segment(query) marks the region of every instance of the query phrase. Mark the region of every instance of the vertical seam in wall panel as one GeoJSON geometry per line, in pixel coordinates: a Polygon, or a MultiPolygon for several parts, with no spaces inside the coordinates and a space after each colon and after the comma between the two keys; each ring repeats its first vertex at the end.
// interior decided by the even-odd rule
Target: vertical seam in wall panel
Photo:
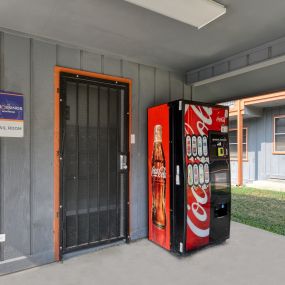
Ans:
{"type": "Polygon", "coordinates": [[[30,188],[30,195],[29,199],[30,205],[30,255],[34,254],[33,253],[33,236],[32,232],[33,228],[33,204],[34,206],[33,199],[33,185],[32,181],[33,175],[32,161],[33,156],[32,152],[33,148],[32,131],[33,133],[32,126],[32,119],[33,99],[32,89],[33,79],[33,55],[32,57],[33,51],[33,41],[30,37],[29,44],[29,73],[29,83],[30,103],[29,121],[30,133],[29,155],[30,163],[30,182],[29,180],[30,188]]]}
{"type": "Polygon", "coordinates": [[[272,46],[269,46],[268,49],[268,59],[272,58],[272,46]]]}
{"type": "Polygon", "coordinates": [[[83,64],[82,66],[82,64],[83,52],[80,48],[79,53],[79,61],[80,59],[79,65],[81,71],[82,69],[83,64]]]}
{"type": "Polygon", "coordinates": [[[104,55],[101,55],[101,73],[104,74],[104,55]]]}
{"type": "Polygon", "coordinates": [[[190,100],[193,100],[193,94],[194,88],[193,87],[195,86],[191,85],[190,86],[190,100]]]}
{"type": "Polygon", "coordinates": [[[171,72],[170,71],[168,72],[169,76],[169,101],[171,101],[171,72]]]}
{"type": "Polygon", "coordinates": [[[156,95],[157,97],[156,90],[156,86],[157,72],[157,68],[154,68],[154,99],[153,104],[157,103],[156,102],[156,95]]]}
{"type": "MultiPolygon", "coordinates": [[[[0,176],[1,180],[0,193],[0,233],[4,233],[4,192],[3,171],[3,146],[2,144],[3,142],[1,138],[0,143],[0,157],[1,161],[0,166],[0,176]]],[[[2,31],[0,34],[0,83],[1,89],[4,89],[4,38],[4,34],[2,31]]],[[[2,242],[0,245],[0,261],[4,261],[4,245],[2,242]]]]}
{"type": "Polygon", "coordinates": [[[123,61],[121,58],[120,63],[120,76],[123,77],[124,77],[123,74],[123,61]]]}
{"type": "Polygon", "coordinates": [[[56,45],[56,64],[57,66],[59,61],[58,58],[58,52],[59,54],[58,49],[59,47],[57,43],[56,45]]]}
{"type": "MultiPolygon", "coordinates": [[[[138,95],[137,108],[138,116],[137,114],[138,121],[138,125],[137,123],[138,128],[138,132],[137,133],[138,137],[137,139],[138,143],[137,148],[138,153],[137,156],[138,162],[137,160],[137,165],[140,165],[141,156],[140,149],[140,123],[141,113],[140,109],[141,85],[141,64],[138,64],[138,95]]],[[[139,202],[139,195],[137,195],[137,199],[136,203],[137,207],[137,216],[136,226],[138,230],[139,228],[139,217],[140,215],[139,211],[140,207],[139,202]]]]}

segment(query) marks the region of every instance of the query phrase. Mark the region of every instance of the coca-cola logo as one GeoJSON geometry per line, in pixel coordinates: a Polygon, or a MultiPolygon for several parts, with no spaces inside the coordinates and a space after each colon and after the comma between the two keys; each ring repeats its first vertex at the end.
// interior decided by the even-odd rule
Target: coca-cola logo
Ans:
{"type": "Polygon", "coordinates": [[[163,167],[158,168],[152,167],[152,171],[151,173],[152,177],[156,177],[165,179],[166,177],[166,168],[162,166],[163,167]]]}
{"type": "MultiPolygon", "coordinates": [[[[203,206],[204,204],[205,206],[208,201],[208,196],[206,191],[208,186],[204,185],[200,188],[199,186],[199,188],[194,186],[191,187],[192,194],[196,201],[191,204],[191,205],[187,204],[187,210],[192,212],[195,218],[201,222],[206,222],[208,218],[207,212],[203,206]],[[197,190],[199,189],[201,193],[199,194],[197,190]]],[[[205,237],[209,236],[209,227],[205,229],[203,229],[197,226],[191,219],[187,214],[187,224],[190,228],[193,233],[199,237],[205,237]]]]}
{"type": "Polygon", "coordinates": [[[197,120],[196,126],[201,136],[202,135],[206,135],[210,125],[212,125],[212,115],[213,111],[212,108],[203,106],[199,106],[191,105],[192,110],[193,110],[196,115],[200,120],[197,120]]]}
{"type": "Polygon", "coordinates": [[[225,117],[218,117],[217,116],[216,121],[221,123],[225,123],[226,121],[225,117]]]}

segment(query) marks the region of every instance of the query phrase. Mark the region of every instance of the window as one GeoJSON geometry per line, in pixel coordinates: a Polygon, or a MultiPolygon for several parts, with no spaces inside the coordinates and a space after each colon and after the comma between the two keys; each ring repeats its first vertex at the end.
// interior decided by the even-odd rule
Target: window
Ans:
{"type": "Polygon", "coordinates": [[[284,153],[285,155],[285,115],[281,116],[274,117],[274,152],[279,153],[284,153]]]}
{"type": "MultiPolygon", "coordinates": [[[[231,159],[236,160],[237,158],[237,145],[238,147],[237,138],[237,129],[230,129],[229,132],[229,139],[230,153],[230,157],[231,159]]],[[[243,128],[243,160],[247,160],[247,128],[243,128]]]]}

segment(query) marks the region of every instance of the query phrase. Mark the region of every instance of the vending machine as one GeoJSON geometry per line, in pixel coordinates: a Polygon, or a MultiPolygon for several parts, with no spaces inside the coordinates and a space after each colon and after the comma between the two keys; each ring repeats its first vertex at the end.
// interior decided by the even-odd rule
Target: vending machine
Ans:
{"type": "Polygon", "coordinates": [[[148,183],[149,205],[149,240],[169,250],[180,254],[184,254],[190,251],[207,245],[211,243],[219,243],[229,238],[230,232],[231,194],[229,148],[228,134],[229,112],[228,107],[217,105],[209,105],[192,101],[179,100],[170,103],[152,107],[148,109],[148,183]]]}

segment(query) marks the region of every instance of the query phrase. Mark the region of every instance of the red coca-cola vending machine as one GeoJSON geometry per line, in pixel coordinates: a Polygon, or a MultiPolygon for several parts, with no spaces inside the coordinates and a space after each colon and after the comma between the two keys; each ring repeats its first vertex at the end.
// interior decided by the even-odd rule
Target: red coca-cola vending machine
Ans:
{"type": "Polygon", "coordinates": [[[149,204],[149,239],[168,250],[181,254],[188,252],[211,243],[219,243],[229,238],[230,230],[231,196],[229,150],[228,133],[229,113],[228,106],[210,105],[191,101],[179,100],[170,103],[148,108],[148,182],[149,204]]]}

